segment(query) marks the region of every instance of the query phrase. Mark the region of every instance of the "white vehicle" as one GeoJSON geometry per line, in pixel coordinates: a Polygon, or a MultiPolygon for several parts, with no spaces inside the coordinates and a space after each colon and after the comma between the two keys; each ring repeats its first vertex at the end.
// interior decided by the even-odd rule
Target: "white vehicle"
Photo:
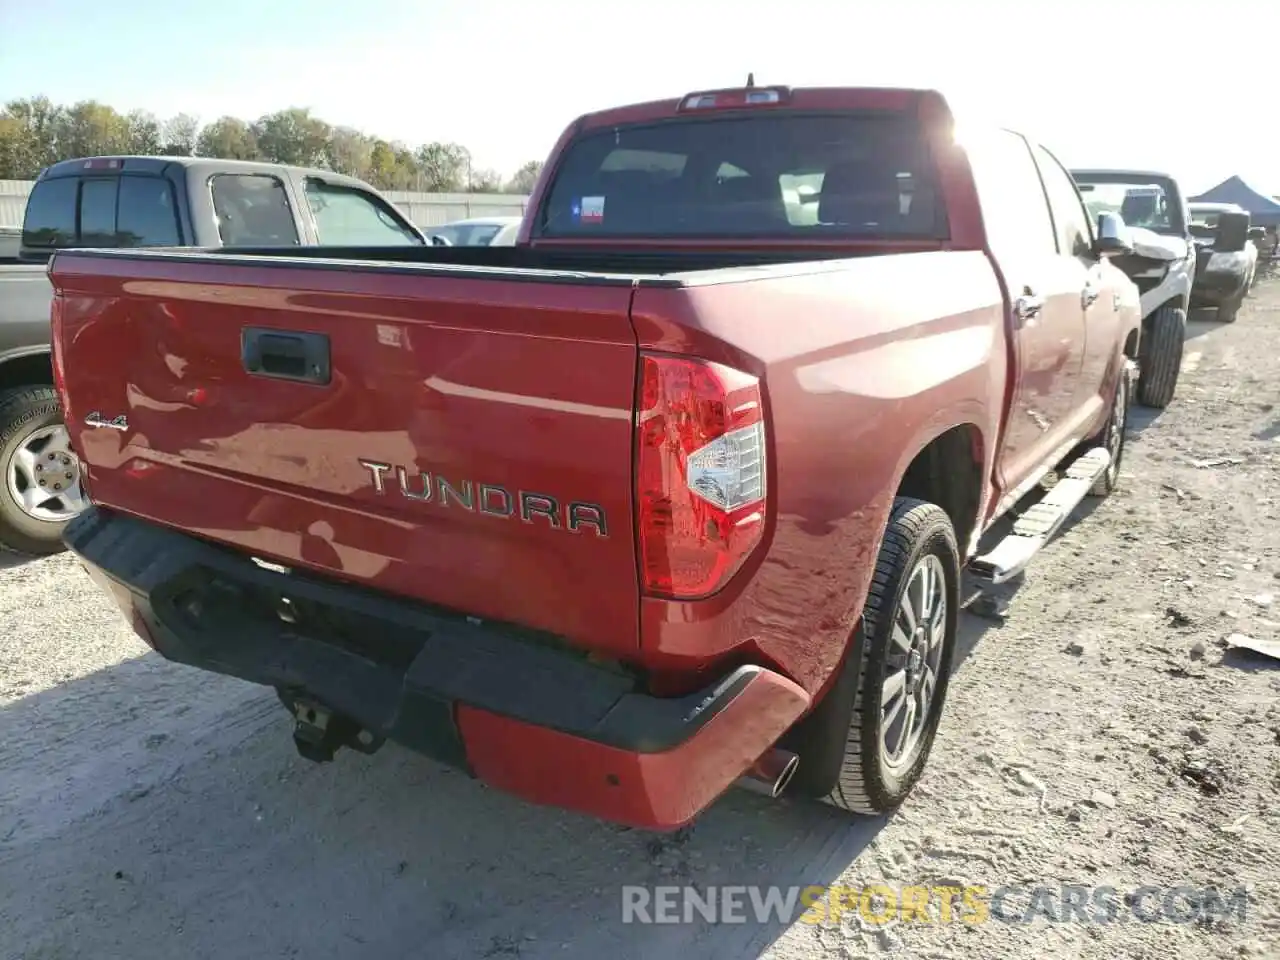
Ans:
{"type": "Polygon", "coordinates": [[[1221,322],[1234,322],[1242,302],[1251,290],[1255,279],[1258,257],[1257,238],[1266,232],[1261,228],[1249,228],[1248,235],[1250,242],[1223,246],[1221,220],[1225,213],[1248,219],[1248,211],[1235,204],[1207,202],[1196,202],[1189,205],[1190,228],[1197,250],[1198,259],[1195,285],[1192,292],[1192,305],[1216,308],[1217,319],[1221,322]]]}
{"type": "Polygon", "coordinates": [[[1145,406],[1162,409],[1172,401],[1181,364],[1186,323],[1196,271],[1196,248],[1192,240],[1187,204],[1178,183],[1168,174],[1148,171],[1090,169],[1071,172],[1086,205],[1095,219],[1102,212],[1118,214],[1128,227],[1134,253],[1112,262],[1127,273],[1140,290],[1143,321],[1138,361],[1140,369],[1137,398],[1145,406]]]}
{"type": "Polygon", "coordinates": [[[514,246],[522,218],[510,216],[496,216],[464,219],[424,229],[433,245],[450,246],[514,246]]]}

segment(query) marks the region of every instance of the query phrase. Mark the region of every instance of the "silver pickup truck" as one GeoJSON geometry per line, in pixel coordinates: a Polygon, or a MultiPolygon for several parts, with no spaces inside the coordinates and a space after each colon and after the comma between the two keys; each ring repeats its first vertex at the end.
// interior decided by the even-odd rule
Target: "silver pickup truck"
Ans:
{"type": "Polygon", "coordinates": [[[328,171],[252,162],[182,157],[99,157],[63,161],[44,170],[32,189],[20,234],[0,236],[0,548],[35,555],[59,552],[63,525],[87,505],[53,386],[49,320],[52,291],[45,270],[51,252],[70,247],[162,247],[426,245],[424,234],[367,183],[328,171]]]}

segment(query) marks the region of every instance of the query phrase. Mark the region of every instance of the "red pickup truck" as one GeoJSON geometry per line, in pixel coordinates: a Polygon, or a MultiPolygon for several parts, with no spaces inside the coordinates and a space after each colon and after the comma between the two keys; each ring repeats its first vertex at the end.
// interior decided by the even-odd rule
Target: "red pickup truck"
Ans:
{"type": "Polygon", "coordinates": [[[685,824],[736,782],[809,795],[859,813],[893,809],[922,773],[944,701],[957,629],[962,565],[998,582],[1020,571],[1084,495],[1109,493],[1117,479],[1140,327],[1138,290],[1107,258],[1129,251],[1113,218],[1092,223],[1067,171],[1044,147],[1008,130],[957,132],[947,102],[938,92],[901,89],[795,89],[748,86],[583,115],[564,132],[536,189],[516,247],[61,251],[52,260],[55,378],[93,507],[68,526],[64,538],[146,641],[167,658],[273,686],[295,717],[295,740],[305,756],[326,761],[342,746],[370,752],[390,738],[528,799],[658,830],[685,824]]]}

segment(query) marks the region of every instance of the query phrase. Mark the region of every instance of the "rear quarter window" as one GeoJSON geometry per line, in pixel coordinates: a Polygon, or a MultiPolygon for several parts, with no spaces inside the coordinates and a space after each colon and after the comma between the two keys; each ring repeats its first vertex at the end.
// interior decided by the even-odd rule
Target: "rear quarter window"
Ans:
{"type": "Polygon", "coordinates": [[[572,143],[561,160],[537,223],[541,236],[731,237],[736,236],[791,238],[820,237],[945,238],[948,232],[944,208],[938,194],[935,164],[916,118],[904,113],[829,114],[819,115],[778,113],[670,120],[648,125],[625,126],[586,134],[572,143]]]}

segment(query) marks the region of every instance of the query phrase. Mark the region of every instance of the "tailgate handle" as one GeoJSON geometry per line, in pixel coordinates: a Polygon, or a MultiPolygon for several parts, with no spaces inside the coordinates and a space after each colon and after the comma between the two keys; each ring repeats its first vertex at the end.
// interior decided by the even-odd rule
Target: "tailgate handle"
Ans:
{"type": "Polygon", "coordinates": [[[247,327],[242,330],[242,358],[244,369],[252,375],[323,385],[330,383],[331,375],[329,337],[323,334],[275,330],[268,328],[247,327]]]}

